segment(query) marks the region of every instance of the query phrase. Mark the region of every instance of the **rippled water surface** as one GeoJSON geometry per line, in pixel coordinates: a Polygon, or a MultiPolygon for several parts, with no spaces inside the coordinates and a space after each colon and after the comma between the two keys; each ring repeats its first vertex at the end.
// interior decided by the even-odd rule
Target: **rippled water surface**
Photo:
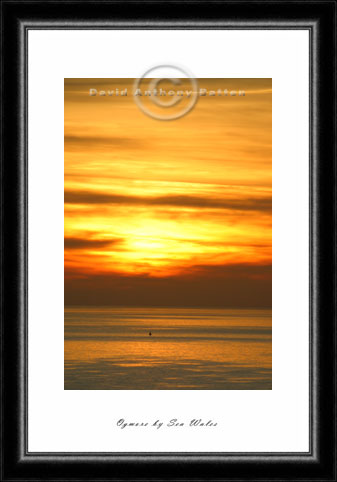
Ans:
{"type": "Polygon", "coordinates": [[[250,389],[257,390],[272,389],[272,319],[270,310],[228,310],[145,308],[85,308],[65,308],[65,389],[74,390],[179,390],[227,390],[250,389]]]}

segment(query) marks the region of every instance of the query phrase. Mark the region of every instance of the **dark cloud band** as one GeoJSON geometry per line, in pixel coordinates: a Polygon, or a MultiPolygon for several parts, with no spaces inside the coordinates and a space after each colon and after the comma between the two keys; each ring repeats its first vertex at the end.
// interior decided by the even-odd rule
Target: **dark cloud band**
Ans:
{"type": "Polygon", "coordinates": [[[254,211],[271,212],[272,206],[272,198],[261,197],[241,199],[227,198],[226,199],[207,197],[184,195],[170,195],[153,197],[129,196],[105,193],[101,193],[86,191],[65,191],[65,196],[64,201],[68,204],[114,204],[137,205],[166,206],[172,206],[190,208],[224,209],[244,211],[254,211]]]}

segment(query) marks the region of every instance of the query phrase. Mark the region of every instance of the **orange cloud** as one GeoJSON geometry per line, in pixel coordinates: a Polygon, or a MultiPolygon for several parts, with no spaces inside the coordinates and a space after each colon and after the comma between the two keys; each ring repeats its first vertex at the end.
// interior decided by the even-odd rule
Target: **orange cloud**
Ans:
{"type": "MultiPolygon", "coordinates": [[[[258,305],[271,306],[271,276],[264,271],[272,262],[272,106],[271,79],[199,79],[199,87],[216,90],[228,88],[246,91],[244,98],[200,97],[194,110],[177,121],[165,122],[152,119],[139,110],[131,95],[124,97],[89,97],[89,88],[109,89],[118,86],[131,88],[134,79],[65,79],[65,253],[66,303],[80,302],[81,294],[85,303],[89,291],[98,300],[104,282],[118,290],[118,276],[130,284],[129,297],[139,300],[146,287],[168,302],[178,298],[154,289],[151,279],[174,291],[174,283],[192,297],[193,286],[199,292],[202,285],[206,306],[213,299],[220,279],[224,290],[229,288],[231,280],[238,290],[241,285],[242,304],[255,293],[254,282],[261,288],[258,305]],[[86,280],[85,286],[78,283],[78,279],[86,280]]],[[[221,293],[214,302],[218,307],[221,293]]],[[[235,294],[236,303],[240,304],[239,295],[235,294]]],[[[224,294],[224,304],[230,302],[224,294]]]]}

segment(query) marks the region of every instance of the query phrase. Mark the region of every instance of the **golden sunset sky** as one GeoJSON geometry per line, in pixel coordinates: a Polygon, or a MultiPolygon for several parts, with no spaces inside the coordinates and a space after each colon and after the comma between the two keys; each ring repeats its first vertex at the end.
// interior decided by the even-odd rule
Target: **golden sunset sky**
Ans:
{"type": "Polygon", "coordinates": [[[65,79],[64,237],[65,305],[198,306],[231,307],[271,307],[272,217],[272,79],[198,79],[200,89],[245,90],[245,96],[204,96],[199,98],[193,110],[183,117],[173,121],[158,121],[147,116],[136,106],[132,93],[133,79],[65,79]],[[89,88],[112,89],[128,89],[127,97],[89,96],[89,88]]]}

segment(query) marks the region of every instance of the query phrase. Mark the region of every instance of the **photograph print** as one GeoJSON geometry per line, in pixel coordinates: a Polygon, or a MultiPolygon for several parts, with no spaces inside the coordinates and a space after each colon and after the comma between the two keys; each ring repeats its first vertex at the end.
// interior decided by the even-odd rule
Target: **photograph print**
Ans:
{"type": "Polygon", "coordinates": [[[64,390],[272,390],[272,78],[202,78],[194,79],[68,78],[64,83],[64,390]]]}

